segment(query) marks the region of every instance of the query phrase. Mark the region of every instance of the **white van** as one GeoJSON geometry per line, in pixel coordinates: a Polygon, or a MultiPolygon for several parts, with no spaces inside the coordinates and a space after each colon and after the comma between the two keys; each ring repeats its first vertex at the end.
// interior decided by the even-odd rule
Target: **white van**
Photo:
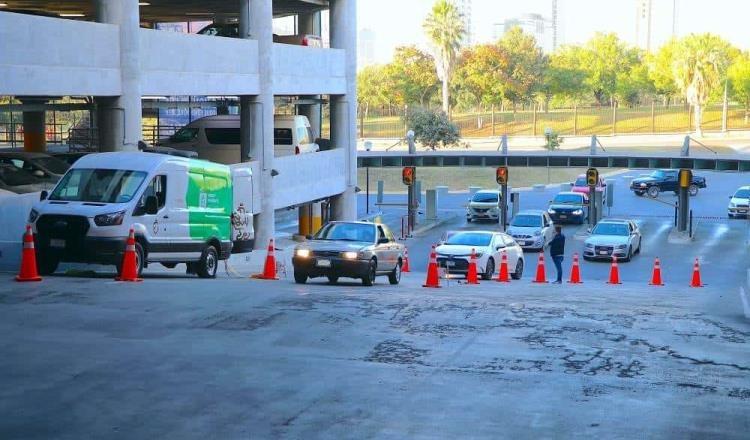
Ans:
{"type": "Polygon", "coordinates": [[[61,261],[117,265],[119,270],[130,228],[134,228],[136,239],[136,261],[138,273],[150,263],[158,262],[171,269],[178,263],[187,263],[189,272],[207,278],[215,277],[219,260],[227,259],[232,252],[246,252],[253,248],[252,170],[245,163],[230,167],[205,161],[153,153],[116,152],[86,155],[77,161],[61,179],[49,195],[43,192],[41,201],[34,205],[28,220],[35,232],[38,268],[43,275],[54,272],[61,261]]]}
{"type": "MultiPolygon", "coordinates": [[[[233,164],[240,161],[240,115],[217,115],[197,119],[179,130],[175,134],[164,140],[160,141],[160,145],[182,150],[196,151],[199,158],[225,164],[233,164]]],[[[298,154],[317,152],[321,149],[315,142],[309,121],[306,116],[296,115],[275,115],[274,120],[274,148],[276,157],[298,154]]]]}

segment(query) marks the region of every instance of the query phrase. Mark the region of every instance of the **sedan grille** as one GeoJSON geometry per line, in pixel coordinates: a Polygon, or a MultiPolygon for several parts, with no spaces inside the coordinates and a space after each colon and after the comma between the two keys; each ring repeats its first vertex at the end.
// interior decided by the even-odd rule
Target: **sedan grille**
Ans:
{"type": "Polygon", "coordinates": [[[90,226],[87,218],[83,216],[57,215],[42,215],[37,221],[36,225],[37,229],[37,239],[40,246],[46,247],[50,245],[50,239],[61,239],[65,241],[67,250],[79,250],[83,249],[84,241],[90,226]]]}
{"type": "Polygon", "coordinates": [[[341,252],[337,251],[325,250],[320,250],[318,251],[313,251],[313,256],[320,257],[335,257],[339,256],[341,252]]]}

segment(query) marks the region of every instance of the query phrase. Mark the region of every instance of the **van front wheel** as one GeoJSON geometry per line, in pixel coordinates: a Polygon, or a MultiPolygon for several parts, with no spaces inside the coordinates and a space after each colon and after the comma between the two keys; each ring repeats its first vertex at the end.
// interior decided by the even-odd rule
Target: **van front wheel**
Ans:
{"type": "Polygon", "coordinates": [[[215,247],[210,245],[203,250],[200,261],[197,263],[196,272],[200,278],[215,278],[216,276],[219,260],[217,251],[215,247]]]}

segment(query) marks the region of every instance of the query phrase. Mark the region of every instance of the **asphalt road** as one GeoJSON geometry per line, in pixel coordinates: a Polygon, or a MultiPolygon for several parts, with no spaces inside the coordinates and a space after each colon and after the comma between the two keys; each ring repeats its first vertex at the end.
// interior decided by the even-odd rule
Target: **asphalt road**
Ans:
{"type": "MultiPolygon", "coordinates": [[[[723,288],[737,287],[745,282],[750,240],[750,221],[742,219],[728,219],[726,213],[728,198],[739,186],[750,184],[745,174],[735,173],[703,172],[699,173],[707,178],[708,187],[690,200],[694,215],[695,241],[688,244],[669,244],[668,237],[674,221],[674,207],[677,197],[672,193],[663,193],[656,199],[635,196],[628,189],[630,178],[639,176],[642,172],[632,170],[610,178],[615,180],[614,204],[607,217],[635,219],[643,234],[643,252],[628,263],[620,263],[621,282],[646,285],[650,277],[655,257],[660,257],[664,281],[668,285],[685,285],[689,283],[695,258],[699,258],[704,283],[723,288]]],[[[440,202],[441,218],[455,218],[447,223],[406,241],[413,269],[423,272],[427,265],[430,247],[448,230],[498,230],[498,225],[491,223],[465,223],[464,207],[468,199],[468,193],[452,193],[440,202]]],[[[525,190],[521,192],[520,209],[546,209],[549,202],[560,189],[560,185],[550,185],[543,191],[525,190]]],[[[598,285],[606,281],[610,268],[609,262],[586,262],[581,259],[581,269],[584,282],[598,285]]],[[[566,280],[574,252],[582,254],[583,240],[574,238],[581,227],[577,225],[565,226],[563,233],[567,236],[566,256],[564,264],[566,280]]],[[[401,208],[388,207],[383,209],[385,221],[398,229],[399,217],[406,212],[401,208]]],[[[527,252],[524,279],[532,279],[537,259],[536,253],[527,252]]],[[[391,203],[403,202],[405,195],[387,194],[384,201],[391,203]]],[[[554,267],[547,257],[547,276],[553,275],[554,267]]],[[[364,215],[364,195],[360,193],[360,215],[364,215]]]]}

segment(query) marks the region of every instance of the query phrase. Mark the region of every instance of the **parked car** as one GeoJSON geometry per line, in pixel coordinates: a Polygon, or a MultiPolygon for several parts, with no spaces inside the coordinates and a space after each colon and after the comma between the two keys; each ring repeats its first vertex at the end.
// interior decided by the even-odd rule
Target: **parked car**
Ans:
{"type": "MultiPolygon", "coordinates": [[[[588,186],[587,179],[585,174],[580,174],[575,181],[571,183],[571,191],[588,195],[590,191],[588,186]]],[[[606,184],[605,180],[600,176],[594,191],[602,193],[602,200],[606,202],[606,184]]]]}
{"type": "Polygon", "coordinates": [[[728,217],[731,218],[744,216],[747,217],[750,209],[750,186],[744,186],[737,189],[734,195],[730,196],[730,201],[728,207],[728,217]]]}
{"type": "Polygon", "coordinates": [[[642,238],[641,233],[635,221],[629,220],[608,219],[599,222],[591,232],[591,235],[585,240],[583,255],[584,259],[610,259],[614,256],[618,257],[618,261],[630,261],[633,255],[640,253],[642,244],[642,238]]]}
{"type": "MultiPolygon", "coordinates": [[[[280,35],[273,34],[273,42],[277,43],[316,47],[323,47],[322,38],[316,35],[308,34],[280,35]]],[[[224,24],[216,23],[212,23],[199,30],[198,34],[202,35],[228,37],[231,38],[239,38],[239,27],[238,23],[228,23],[224,24]]]]}
{"type": "Polygon", "coordinates": [[[362,280],[363,285],[372,287],[376,277],[383,275],[388,277],[390,284],[399,284],[401,277],[401,268],[403,260],[404,246],[396,241],[392,233],[385,225],[367,222],[329,222],[316,235],[306,242],[296,247],[292,258],[295,282],[299,284],[305,284],[308,278],[327,277],[330,283],[336,283],[340,277],[357,278],[362,280]]]}
{"type": "Polygon", "coordinates": [[[438,266],[445,268],[450,274],[467,274],[469,262],[473,249],[477,260],[477,272],[486,280],[492,279],[494,273],[501,263],[502,254],[506,253],[508,261],[508,269],[514,279],[520,279],[523,273],[524,265],[524,259],[523,250],[513,238],[506,234],[489,231],[460,231],[449,234],[448,239],[436,249],[438,266]]]}
{"type": "Polygon", "coordinates": [[[40,179],[53,183],[55,183],[63,176],[70,166],[68,163],[43,153],[5,151],[0,153],[0,163],[13,165],[32,174],[40,179]]]}
{"type": "Polygon", "coordinates": [[[479,220],[490,220],[496,222],[500,221],[502,202],[502,196],[500,190],[480,190],[471,197],[467,206],[466,215],[467,222],[479,220]]]}
{"type": "Polygon", "coordinates": [[[91,153],[89,152],[61,152],[59,153],[51,153],[52,156],[65,162],[69,164],[69,165],[73,165],[77,160],[86,155],[91,153]]]}
{"type": "Polygon", "coordinates": [[[53,186],[48,182],[39,178],[24,170],[13,165],[0,163],[0,189],[11,193],[18,194],[36,192],[40,192],[44,190],[48,190],[53,186]]]}
{"type": "Polygon", "coordinates": [[[577,223],[582,224],[586,218],[586,212],[588,205],[588,198],[586,194],[570,191],[572,192],[560,192],[553,198],[547,211],[554,223],[577,223]]]}
{"type": "MultiPolygon", "coordinates": [[[[179,130],[173,135],[159,142],[159,146],[196,152],[199,158],[225,164],[231,164],[240,162],[240,115],[217,115],[197,119],[179,130]]],[[[316,152],[320,150],[319,144],[315,143],[309,120],[303,115],[276,115],[274,119],[274,145],[275,157],[316,152]]]]}
{"type": "MultiPolygon", "coordinates": [[[[670,169],[661,169],[653,171],[649,176],[636,178],[631,181],[630,189],[638,196],[646,194],[653,198],[657,197],[661,191],[672,191],[677,194],[679,190],[679,171],[670,169]]],[[[706,179],[701,176],[693,175],[688,190],[689,196],[694,196],[698,194],[700,188],[706,188],[706,179]]]]}
{"type": "Polygon", "coordinates": [[[215,278],[219,261],[228,258],[232,252],[245,252],[251,247],[254,236],[252,216],[252,171],[244,163],[233,167],[174,156],[139,152],[89,154],[76,162],[47,197],[33,206],[28,218],[36,235],[37,261],[40,273],[47,274],[54,272],[60,262],[75,262],[114,265],[120,270],[127,237],[131,228],[135,230],[136,269],[138,273],[150,263],[158,262],[171,269],[178,263],[187,263],[189,272],[204,278],[215,278]]]}
{"type": "Polygon", "coordinates": [[[512,236],[517,243],[524,249],[543,250],[554,236],[554,232],[553,223],[548,213],[540,210],[524,210],[515,215],[511,221],[507,233],[512,236]]]}

